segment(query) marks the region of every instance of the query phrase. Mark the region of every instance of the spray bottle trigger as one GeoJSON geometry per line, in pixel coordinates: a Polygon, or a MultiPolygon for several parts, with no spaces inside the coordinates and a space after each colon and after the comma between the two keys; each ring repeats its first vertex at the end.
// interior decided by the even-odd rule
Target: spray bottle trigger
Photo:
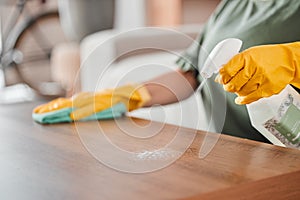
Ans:
{"type": "Polygon", "coordinates": [[[238,54],[240,50],[242,45],[242,41],[240,39],[234,38],[228,38],[218,43],[215,47],[211,52],[205,62],[200,73],[202,77],[206,79],[211,77],[214,73],[218,73],[219,69],[231,59],[234,55],[238,54]]]}

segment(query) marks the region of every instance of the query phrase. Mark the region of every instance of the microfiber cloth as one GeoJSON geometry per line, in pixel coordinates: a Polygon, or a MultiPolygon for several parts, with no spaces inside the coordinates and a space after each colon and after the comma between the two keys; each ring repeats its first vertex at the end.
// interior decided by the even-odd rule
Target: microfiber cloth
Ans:
{"type": "MultiPolygon", "coordinates": [[[[67,122],[71,122],[73,121],[70,117],[70,113],[75,109],[73,108],[65,108],[59,110],[40,114],[32,113],[32,118],[36,121],[43,124],[50,124],[67,122]]],[[[110,108],[94,114],[80,120],[81,121],[97,120],[104,119],[110,119],[120,117],[127,111],[126,107],[123,103],[119,103],[110,108]]]]}

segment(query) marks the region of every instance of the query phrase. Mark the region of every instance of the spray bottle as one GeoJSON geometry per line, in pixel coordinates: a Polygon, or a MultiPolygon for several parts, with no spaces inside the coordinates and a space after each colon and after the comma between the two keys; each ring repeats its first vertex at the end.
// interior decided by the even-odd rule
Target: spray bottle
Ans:
{"type": "MultiPolygon", "coordinates": [[[[300,149],[300,95],[289,85],[278,94],[267,98],[263,98],[255,102],[246,105],[252,126],[256,129],[271,142],[276,145],[296,148],[300,149]]],[[[207,79],[211,77],[214,73],[218,73],[219,69],[237,54],[238,54],[242,45],[242,41],[235,38],[230,38],[222,41],[216,45],[216,46],[209,55],[200,73],[203,78],[203,80],[197,90],[200,91],[205,84],[207,79]]]]}

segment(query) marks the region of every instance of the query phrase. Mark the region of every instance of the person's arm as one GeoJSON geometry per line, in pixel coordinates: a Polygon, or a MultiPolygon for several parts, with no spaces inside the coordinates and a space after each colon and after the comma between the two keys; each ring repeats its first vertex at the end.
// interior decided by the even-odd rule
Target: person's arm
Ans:
{"type": "Polygon", "coordinates": [[[134,85],[126,85],[111,89],[107,89],[99,92],[82,92],[77,94],[70,98],[59,98],[35,108],[32,115],[34,120],[41,123],[52,123],[69,122],[81,120],[93,120],[113,118],[121,115],[127,111],[131,111],[141,107],[145,107],[157,104],[168,104],[182,100],[190,96],[194,91],[198,84],[193,72],[174,71],[148,81],[142,84],[134,85]],[[102,111],[107,113],[102,113],[102,111]]]}
{"type": "Polygon", "coordinates": [[[162,75],[155,78],[144,83],[144,87],[147,89],[151,96],[151,100],[146,103],[143,107],[148,107],[156,104],[163,105],[172,103],[180,101],[185,99],[192,95],[194,91],[197,87],[199,83],[198,82],[195,76],[195,72],[189,71],[184,73],[181,69],[176,71],[173,71],[162,75]]]}

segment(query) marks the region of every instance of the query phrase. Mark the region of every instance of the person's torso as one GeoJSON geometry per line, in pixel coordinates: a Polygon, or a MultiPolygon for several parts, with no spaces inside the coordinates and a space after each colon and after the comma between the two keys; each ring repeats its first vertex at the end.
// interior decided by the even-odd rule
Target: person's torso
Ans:
{"type": "MultiPolygon", "coordinates": [[[[242,50],[246,49],[253,46],[265,44],[283,43],[296,41],[300,41],[300,0],[226,0],[221,3],[214,14],[210,18],[206,25],[206,30],[203,34],[203,41],[199,55],[198,62],[199,71],[205,61],[209,53],[217,43],[226,38],[240,38],[243,42],[242,50]]],[[[222,110],[219,115],[215,113],[214,122],[219,127],[223,119],[222,113],[224,109],[223,106],[226,105],[225,122],[222,132],[238,136],[262,141],[266,141],[263,137],[252,128],[245,106],[239,106],[234,103],[235,94],[229,93],[224,91],[222,86],[214,82],[214,76],[208,82],[209,87],[202,94],[208,113],[212,113],[211,108],[213,105],[215,108],[215,112],[222,110]],[[226,99],[226,103],[219,103],[222,99],[226,99]],[[214,100],[211,98],[219,98],[214,100]]]]}

